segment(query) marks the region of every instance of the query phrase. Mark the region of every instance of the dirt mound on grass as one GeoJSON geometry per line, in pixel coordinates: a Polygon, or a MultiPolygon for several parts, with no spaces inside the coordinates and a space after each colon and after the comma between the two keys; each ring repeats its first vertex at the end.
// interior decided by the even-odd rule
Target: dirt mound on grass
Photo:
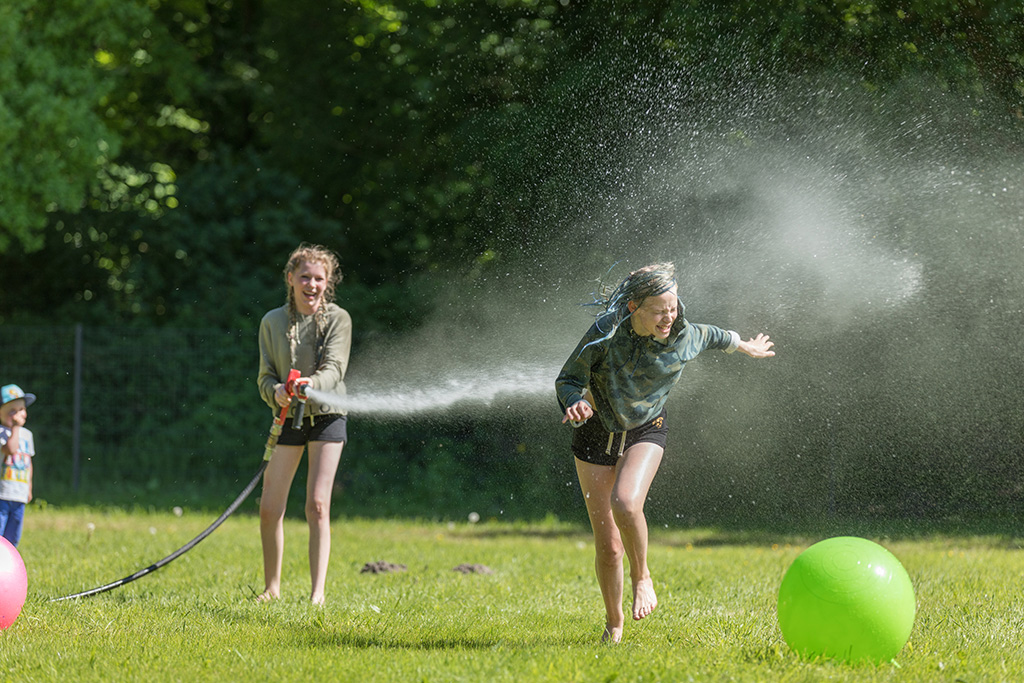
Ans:
{"type": "Polygon", "coordinates": [[[403,564],[392,563],[385,561],[376,561],[374,562],[366,563],[361,570],[360,573],[369,573],[376,574],[397,572],[402,571],[406,571],[407,567],[403,564]]]}

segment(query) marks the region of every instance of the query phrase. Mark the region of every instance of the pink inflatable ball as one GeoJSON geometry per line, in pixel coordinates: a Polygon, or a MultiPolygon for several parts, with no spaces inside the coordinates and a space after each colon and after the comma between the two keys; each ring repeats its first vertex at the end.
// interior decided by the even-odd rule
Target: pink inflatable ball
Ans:
{"type": "Polygon", "coordinates": [[[27,574],[24,562],[18,551],[7,539],[0,537],[0,629],[6,629],[18,618],[25,602],[27,594],[27,574]]]}

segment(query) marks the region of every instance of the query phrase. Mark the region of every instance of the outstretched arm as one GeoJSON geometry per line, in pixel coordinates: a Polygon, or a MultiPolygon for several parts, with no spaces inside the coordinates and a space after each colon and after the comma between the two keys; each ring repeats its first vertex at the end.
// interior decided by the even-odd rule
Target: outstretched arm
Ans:
{"type": "Polygon", "coordinates": [[[756,337],[745,341],[740,341],[737,347],[737,350],[753,358],[765,358],[774,356],[775,352],[772,349],[774,343],[770,341],[769,337],[763,333],[759,333],[756,337]]]}

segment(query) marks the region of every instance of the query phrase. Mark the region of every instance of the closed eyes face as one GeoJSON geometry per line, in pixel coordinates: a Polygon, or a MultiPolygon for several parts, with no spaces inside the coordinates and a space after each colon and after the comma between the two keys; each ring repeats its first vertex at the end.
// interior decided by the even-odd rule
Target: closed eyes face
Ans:
{"type": "Polygon", "coordinates": [[[676,286],[661,294],[646,298],[639,306],[634,302],[628,302],[629,309],[632,313],[631,319],[634,331],[640,336],[653,336],[658,339],[666,339],[670,333],[673,325],[678,315],[678,299],[676,286]]]}

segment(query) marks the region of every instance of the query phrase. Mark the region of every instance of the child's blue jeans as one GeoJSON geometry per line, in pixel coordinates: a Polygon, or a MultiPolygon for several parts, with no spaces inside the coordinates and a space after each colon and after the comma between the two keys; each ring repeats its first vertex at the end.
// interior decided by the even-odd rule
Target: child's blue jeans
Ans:
{"type": "Polygon", "coordinates": [[[16,547],[21,538],[25,505],[25,503],[4,500],[0,500],[0,534],[16,547]]]}

